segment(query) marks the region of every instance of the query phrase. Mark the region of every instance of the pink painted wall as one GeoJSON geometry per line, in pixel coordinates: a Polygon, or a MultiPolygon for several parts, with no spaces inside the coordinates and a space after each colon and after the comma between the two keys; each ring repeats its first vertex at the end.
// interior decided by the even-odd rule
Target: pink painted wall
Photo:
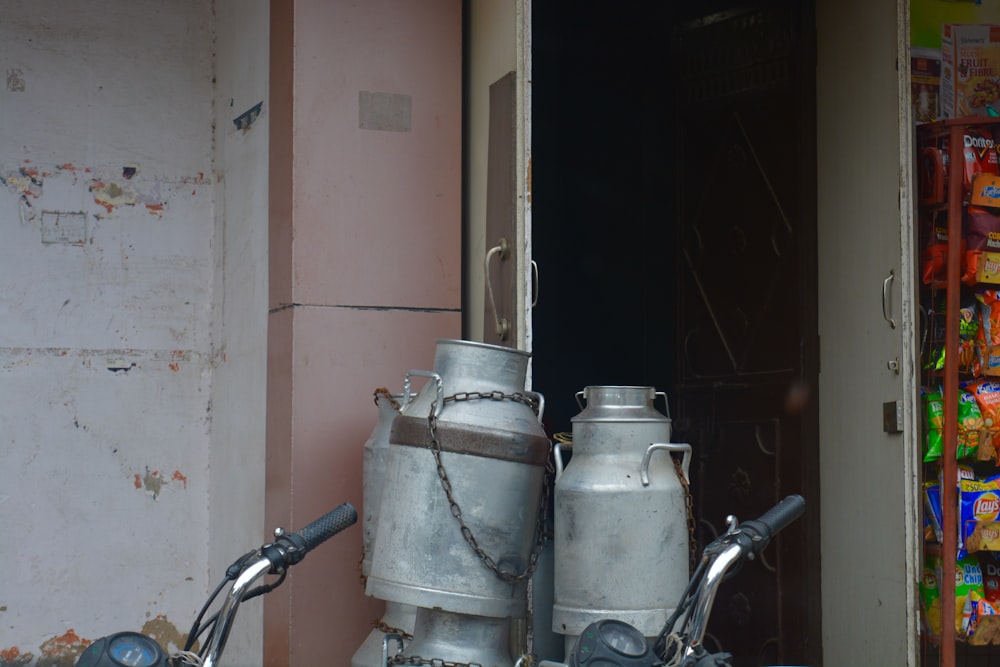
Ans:
{"type": "MultiPolygon", "coordinates": [[[[461,0],[372,0],[362,3],[321,0],[271,1],[270,298],[268,374],[267,524],[296,530],[345,500],[362,510],[362,448],[378,417],[371,393],[380,385],[400,392],[406,370],[432,368],[435,338],[461,336],[461,0]]],[[[346,665],[383,611],[381,602],[366,597],[360,580],[361,522],[311,554],[291,574],[288,582],[265,598],[265,663],[269,665],[346,665]]]]}

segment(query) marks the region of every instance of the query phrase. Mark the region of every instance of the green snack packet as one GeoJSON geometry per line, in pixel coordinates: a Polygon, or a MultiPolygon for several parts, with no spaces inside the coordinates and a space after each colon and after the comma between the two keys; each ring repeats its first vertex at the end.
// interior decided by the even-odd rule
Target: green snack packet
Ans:
{"type": "Polygon", "coordinates": [[[938,391],[925,391],[923,395],[925,408],[925,425],[926,429],[924,462],[932,462],[940,459],[943,451],[943,439],[942,435],[944,418],[942,394],[938,391]]]}
{"type": "Polygon", "coordinates": [[[936,640],[940,638],[942,627],[942,613],[939,582],[939,575],[941,571],[940,555],[926,554],[920,589],[923,614],[926,629],[929,637],[936,640]]]}
{"type": "MultiPolygon", "coordinates": [[[[973,393],[961,390],[958,408],[958,437],[957,454],[958,458],[976,458],[980,439],[980,432],[984,427],[984,422],[980,408],[973,393]]],[[[942,424],[943,422],[943,409],[942,411],[942,424]]]]}
{"type": "Polygon", "coordinates": [[[985,598],[981,566],[978,559],[975,555],[969,555],[957,561],[956,566],[955,596],[956,612],[956,632],[967,637],[973,636],[976,628],[976,617],[974,613],[973,603],[985,598]]]}

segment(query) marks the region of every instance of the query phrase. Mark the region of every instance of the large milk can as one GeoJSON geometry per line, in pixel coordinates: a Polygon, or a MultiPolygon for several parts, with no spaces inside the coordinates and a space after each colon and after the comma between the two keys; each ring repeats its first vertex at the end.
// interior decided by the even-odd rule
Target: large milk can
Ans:
{"type": "Polygon", "coordinates": [[[589,386],[577,394],[582,410],[572,421],[572,458],[563,466],[561,448],[556,448],[556,480],[554,490],[554,587],[553,630],[566,636],[567,647],[592,622],[611,617],[631,624],[650,638],[658,634],[680,599],[689,577],[689,540],[685,490],[691,445],[669,443],[671,420],[653,407],[656,397],[665,395],[648,386],[589,386]],[[682,452],[683,484],[670,452],[682,452]]]}
{"type": "MultiPolygon", "coordinates": [[[[363,545],[362,573],[365,578],[370,574],[372,555],[376,533],[389,446],[391,423],[401,408],[402,394],[395,394],[384,388],[374,390],[374,401],[379,410],[376,424],[364,445],[363,456],[363,545]]],[[[371,632],[352,657],[351,667],[384,667],[382,656],[383,639],[386,632],[394,632],[404,637],[411,637],[414,629],[416,614],[416,607],[386,600],[385,611],[376,627],[371,632]]]]}
{"type": "Polygon", "coordinates": [[[438,339],[433,371],[410,371],[405,377],[403,407],[392,423],[389,452],[370,576],[367,581],[367,593],[374,597],[422,607],[487,617],[523,617],[526,612],[526,578],[537,543],[536,528],[542,496],[550,444],[539,421],[541,396],[524,391],[529,354],[516,349],[462,340],[438,339]],[[411,399],[410,384],[414,375],[429,378],[416,396],[411,399]]]}

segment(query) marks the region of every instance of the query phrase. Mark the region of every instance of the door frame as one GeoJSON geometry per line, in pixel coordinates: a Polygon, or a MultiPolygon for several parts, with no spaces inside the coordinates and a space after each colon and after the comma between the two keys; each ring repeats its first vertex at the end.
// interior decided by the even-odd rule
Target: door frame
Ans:
{"type": "Polygon", "coordinates": [[[869,3],[862,0],[817,0],[817,191],[820,334],[820,423],[823,640],[825,664],[919,664],[919,607],[917,597],[920,563],[920,487],[916,273],[912,175],[914,129],[909,100],[909,2],[869,3]],[[886,404],[902,409],[902,433],[885,433],[881,418],[886,404]]]}

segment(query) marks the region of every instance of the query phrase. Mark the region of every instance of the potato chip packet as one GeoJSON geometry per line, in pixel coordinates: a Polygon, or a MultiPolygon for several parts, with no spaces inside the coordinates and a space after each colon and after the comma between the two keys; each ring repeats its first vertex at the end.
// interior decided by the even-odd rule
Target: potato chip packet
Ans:
{"type": "Polygon", "coordinates": [[[1000,479],[995,477],[984,480],[961,480],[959,486],[959,525],[961,529],[961,540],[959,546],[959,556],[984,550],[1000,549],[1000,479]]]}
{"type": "Polygon", "coordinates": [[[940,555],[928,553],[925,557],[920,589],[924,626],[929,638],[933,641],[939,641],[942,628],[942,616],[939,579],[941,568],[940,555]]]}
{"type": "Polygon", "coordinates": [[[957,634],[968,637],[974,634],[981,610],[979,602],[985,600],[982,572],[977,556],[967,555],[956,562],[955,598],[956,612],[955,618],[957,634]]]}

